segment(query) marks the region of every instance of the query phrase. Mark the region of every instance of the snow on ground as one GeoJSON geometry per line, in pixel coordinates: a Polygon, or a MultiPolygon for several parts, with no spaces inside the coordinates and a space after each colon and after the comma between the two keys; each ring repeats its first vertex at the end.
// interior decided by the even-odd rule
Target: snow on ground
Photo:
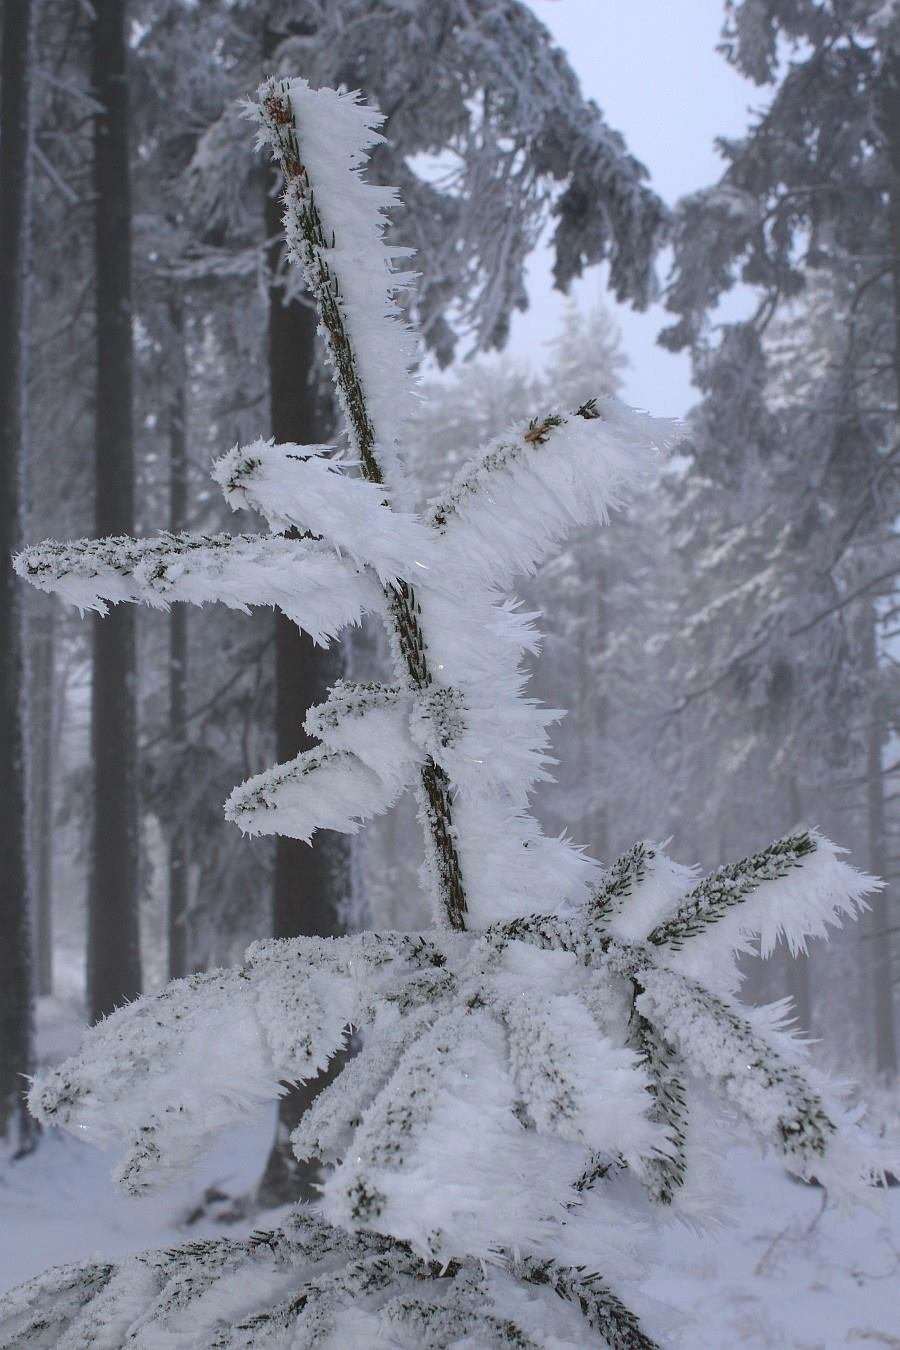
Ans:
{"type": "MultiPolygon", "coordinates": [[[[740,1200],[733,1227],[700,1235],[678,1223],[663,1230],[659,1251],[660,1264],[648,1273],[646,1292],[684,1317],[678,1343],[682,1350],[770,1350],[836,1350],[840,1347],[900,1347],[900,1186],[879,1194],[879,1208],[844,1214],[822,1208],[822,1191],[794,1183],[773,1159],[760,1159],[752,1149],[738,1147],[728,1156],[730,1183],[740,1200]]],[[[0,1293],[54,1264],[92,1257],[114,1258],[147,1247],[169,1245],[212,1234],[236,1236],[278,1220],[276,1215],[251,1215],[226,1226],[215,1216],[229,1213],[228,1201],[206,1206],[202,1217],[189,1221],[209,1187],[229,1196],[246,1195],[258,1178],[275,1125],[271,1109],[253,1128],[232,1132],[203,1160],[187,1183],[148,1199],[132,1200],[122,1195],[108,1178],[114,1158],[55,1132],[44,1137],[35,1155],[0,1167],[0,1293]]],[[[80,1035],[70,1002],[42,1001],[39,1018],[42,1058],[57,1060],[75,1049],[80,1035]]]]}
{"type": "Polygon", "coordinates": [[[741,1201],[732,1229],[698,1235],[680,1225],[665,1231],[660,1252],[661,1264],[648,1280],[648,1293],[686,1313],[689,1322],[683,1343],[695,1350],[729,1350],[736,1346],[784,1350],[833,1350],[858,1345],[900,1347],[900,1187],[879,1194],[879,1212],[861,1208],[847,1215],[823,1207],[823,1191],[793,1182],[774,1159],[761,1159],[750,1147],[730,1152],[731,1182],[741,1201]]]}

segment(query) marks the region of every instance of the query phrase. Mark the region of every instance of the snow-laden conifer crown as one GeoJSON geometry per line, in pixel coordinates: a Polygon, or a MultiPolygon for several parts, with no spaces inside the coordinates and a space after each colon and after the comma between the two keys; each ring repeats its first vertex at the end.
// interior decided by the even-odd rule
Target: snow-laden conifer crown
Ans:
{"type": "Polygon", "coordinates": [[[523,421],[474,456],[443,498],[416,516],[401,453],[415,347],[394,302],[399,276],[382,232],[392,193],[366,185],[359,174],[381,119],[352,96],[290,80],[265,83],[252,111],[285,176],[285,236],[315,298],[350,436],[348,452],[259,441],[226,454],[213,471],[231,505],[260,513],[270,533],[42,543],[15,560],[21,575],[87,609],[125,600],[277,606],[320,642],[369,611],[381,614],[391,638],[396,678],[390,686],[339,683],[305,723],[321,745],[235,788],[225,811],[243,830],[309,839],[320,827],[352,832],[416,786],[435,921],[429,932],[257,942],[239,969],[193,976],[115,1013],[90,1031],[80,1055],[36,1079],[29,1099],[38,1118],[125,1147],[118,1178],[133,1193],[175,1175],[225,1126],[321,1070],[357,1027],[362,1047],[310,1108],[292,1137],[297,1155],[324,1161],[321,1206],[248,1243],[218,1242],[53,1273],[0,1302],[0,1345],[76,1345],[83,1329],[102,1327],[97,1346],[473,1345],[650,1347],[653,1343],[621,1298],[641,1302],[631,1250],[654,1213],[703,1221],[718,1209],[709,1145],[736,1116],[799,1175],[853,1197],[878,1174],[878,1156],[786,1026],[786,1008],[742,1008],[735,957],[758,941],[767,952],[780,937],[795,950],[858,911],[873,886],[815,831],[802,828],[704,880],[645,841],[605,867],[566,838],[546,837],[529,808],[531,790],[552,768],[548,728],[558,715],[527,696],[522,658],[538,638],[507,592],[516,577],[532,572],[573,527],[604,522],[675,434],[674,427],[600,398],[577,409],[523,410],[523,421]]]}

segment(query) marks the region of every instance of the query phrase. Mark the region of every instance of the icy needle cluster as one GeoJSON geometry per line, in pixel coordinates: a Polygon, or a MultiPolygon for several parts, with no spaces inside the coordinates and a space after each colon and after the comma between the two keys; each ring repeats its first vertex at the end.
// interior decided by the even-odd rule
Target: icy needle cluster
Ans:
{"type": "Polygon", "coordinates": [[[119,1011],[91,1030],[81,1054],[35,1081],[30,1104],[41,1120],[125,1147],[117,1177],[134,1194],[178,1173],[226,1126],[322,1070],[355,1028],[361,1048],[305,1114],[292,1139],[298,1157],[323,1161],[321,1214],[296,1213],[281,1230],[248,1243],[217,1242],[54,1272],[0,1302],[0,1346],[572,1346],[645,1350],[655,1344],[621,1298],[639,1271],[628,1246],[654,1211],[700,1220],[717,1209],[708,1147],[737,1117],[799,1175],[851,1196],[877,1177],[879,1158],[785,1026],[785,1008],[749,1009],[738,1004],[737,954],[783,939],[795,950],[860,909],[873,886],[815,831],[800,831],[702,880],[643,841],[606,869],[567,839],[546,837],[528,807],[533,786],[550,772],[548,728],[560,714],[527,697],[522,658],[538,638],[507,592],[516,577],[533,571],[574,526],[605,522],[674,431],[609,399],[540,411],[479,452],[421,518],[410,511],[401,449],[415,343],[398,318],[393,260],[382,239],[391,193],[365,185],[359,173],[380,119],[355,98],[292,80],[265,84],[253,113],[285,176],[285,236],[315,298],[349,430],[349,453],[261,441],[225,454],[213,472],[232,506],[259,512],[272,534],[40,544],[16,560],[21,575],[88,608],[125,600],[275,604],[320,641],[375,609],[388,627],[396,668],[391,685],[338,683],[305,722],[319,746],[238,786],[225,809],[242,830],[308,839],[321,827],[351,832],[416,786],[436,922],[430,932],[255,943],[241,968],[193,976],[119,1011]]]}

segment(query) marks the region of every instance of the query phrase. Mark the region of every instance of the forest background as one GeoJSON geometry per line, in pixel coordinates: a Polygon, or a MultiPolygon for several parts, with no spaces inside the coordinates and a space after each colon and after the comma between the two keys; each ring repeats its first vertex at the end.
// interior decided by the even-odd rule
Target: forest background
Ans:
{"type": "MultiPolygon", "coordinates": [[[[862,1081],[888,1120],[896,1113],[900,721],[897,499],[900,288],[900,69],[896,7],[868,0],[631,5],[549,0],[512,8],[548,26],[575,72],[537,63],[530,26],[479,47],[481,116],[494,142],[463,128],[452,67],[434,66],[440,44],[486,30],[489,3],[195,4],[134,0],[124,9],[126,44],[115,42],[122,5],[45,0],[35,7],[28,69],[35,126],[31,155],[24,501],[5,551],[41,537],[225,527],[225,509],[207,471],[212,456],[266,427],[280,440],[329,440],[338,428],[316,368],[314,327],[303,297],[286,290],[273,177],[249,148],[236,103],[274,63],[287,61],[316,82],[360,85],[382,102],[397,149],[375,163],[380,177],[405,189],[395,234],[417,248],[428,278],[419,316],[429,349],[411,452],[423,498],[439,491],[469,449],[533,409],[613,391],[657,414],[685,414],[687,439],[637,503],[601,536],[585,531],[522,600],[545,615],[538,695],[573,714],[553,734],[562,774],[540,794],[541,819],[608,860],[642,834],[703,865],[751,851],[802,819],[849,846],[854,861],[889,881],[865,922],[798,960],[747,961],[747,985],[759,1002],[789,994],[829,1066],[862,1081]],[[604,202],[584,204],[584,238],[553,243],[550,211],[596,131],[589,95],[649,174],[628,167],[637,233],[616,252],[603,242],[604,202]],[[553,269],[574,299],[552,292],[553,269]],[[547,148],[552,117],[565,131],[547,148]]],[[[386,658],[374,629],[359,630],[346,669],[270,614],[119,610],[101,626],[31,591],[18,597],[27,633],[29,890],[19,885],[3,848],[3,1080],[71,1049],[83,1022],[177,974],[233,962],[255,936],[420,924],[419,858],[409,802],[354,841],[328,836],[314,846],[243,839],[221,816],[231,784],[303,748],[302,713],[337,675],[367,674],[386,658]],[[37,1038],[30,1033],[28,985],[37,989],[37,1038]]],[[[311,1185],[292,1163],[281,1129],[259,1171],[258,1203],[279,1203],[311,1185]]],[[[6,1109],[12,1148],[34,1147],[32,1127],[6,1109]]],[[[5,26],[3,92],[15,68],[5,26]]],[[[301,1093],[284,1102],[282,1125],[303,1107],[301,1093]]],[[[1,479],[10,520],[15,474],[1,479]]],[[[17,648],[4,645],[8,689],[17,648]]]]}

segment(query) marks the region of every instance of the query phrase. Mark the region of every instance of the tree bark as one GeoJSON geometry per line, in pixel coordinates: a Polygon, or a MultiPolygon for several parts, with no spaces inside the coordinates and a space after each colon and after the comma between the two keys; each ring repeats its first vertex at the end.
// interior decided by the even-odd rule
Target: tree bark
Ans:
{"type": "MultiPolygon", "coordinates": [[[[93,120],[93,185],[95,200],[96,331],[95,529],[97,536],[134,533],[134,486],[132,405],[131,195],[130,188],[125,0],[94,0],[91,42],[93,94],[99,106],[93,120]]],[[[93,1021],[140,993],[138,845],[136,773],[136,675],[134,606],[122,605],[94,623],[91,734],[94,769],[94,808],[88,929],[88,1008],[93,1021]]]]}
{"type": "MultiPolygon", "coordinates": [[[[888,161],[889,243],[892,261],[894,337],[893,360],[896,398],[895,439],[900,438],[900,53],[891,50],[885,57],[880,93],[879,119],[885,140],[888,161]]],[[[898,1063],[893,985],[892,940],[892,889],[889,885],[872,899],[867,924],[871,952],[876,1071],[887,1077],[896,1078],[898,1063]]],[[[870,869],[876,876],[887,877],[889,871],[885,805],[884,750],[890,724],[883,695],[878,691],[871,705],[866,748],[866,794],[870,869]]],[[[877,614],[872,610],[867,641],[867,662],[872,682],[878,682],[877,614]]]]}
{"type": "Polygon", "coordinates": [[[19,1152],[33,1145],[35,1128],[24,1104],[25,1077],[32,1069],[32,975],[25,760],[26,731],[22,599],[18,580],[9,565],[10,554],[21,546],[27,425],[26,412],[27,319],[30,217],[31,78],[33,69],[34,19],[30,0],[4,0],[0,74],[0,664],[0,782],[3,786],[3,806],[0,812],[0,1134],[19,1152]]]}
{"type": "MultiPolygon", "coordinates": [[[[271,285],[268,338],[270,375],[271,429],[276,441],[312,444],[324,442],[333,430],[330,411],[317,396],[315,381],[317,315],[313,307],[297,301],[285,304],[280,286],[271,285]]],[[[351,884],[350,845],[347,837],[328,831],[318,831],[311,846],[285,837],[277,836],[273,890],[273,936],[285,939],[303,934],[329,936],[341,932],[339,910],[351,884]]],[[[315,647],[309,637],[279,613],[275,619],[276,746],[278,762],[289,760],[315,743],[302,731],[307,708],[323,699],[329,687],[344,672],[340,647],[326,650],[315,647]]],[[[291,1152],[289,1136],[309,1104],[340,1066],[339,1056],[328,1073],[305,1086],[293,1089],[280,1100],[277,1133],[258,1192],[259,1202],[267,1207],[302,1198],[315,1199],[313,1186],[318,1170],[314,1164],[300,1164],[291,1152]]],[[[280,202],[269,196],[266,209],[269,238],[281,239],[280,202]]],[[[274,274],[282,247],[279,241],[271,248],[274,274]]]]}
{"type": "MultiPolygon", "coordinates": [[[[810,965],[810,958],[808,954],[792,957],[789,951],[786,951],[786,972],[787,992],[792,1000],[798,1026],[804,1031],[812,1031],[812,991],[810,965]]],[[[785,826],[791,830],[802,823],[802,800],[798,781],[794,774],[789,774],[787,784],[787,796],[788,818],[785,826]]]]}
{"type": "Polygon", "coordinates": [[[53,867],[53,790],[55,759],[55,601],[53,595],[37,597],[27,629],[29,636],[29,669],[31,796],[32,822],[30,833],[32,854],[34,861],[34,916],[37,992],[44,997],[53,992],[53,932],[52,909],[53,867]]]}
{"type": "MultiPolygon", "coordinates": [[[[187,500],[187,442],[186,438],[187,384],[184,307],[180,295],[173,291],[169,305],[174,362],[169,430],[169,462],[170,530],[176,532],[186,528],[187,500]]],[[[187,832],[179,823],[180,816],[174,825],[169,842],[168,877],[168,971],[170,980],[187,975],[190,966],[188,946],[189,856],[187,832]]],[[[188,670],[188,605],[174,604],[169,610],[169,723],[173,744],[184,736],[187,707],[188,670]]]]}
{"type": "MultiPolygon", "coordinates": [[[[897,1049],[893,987],[891,896],[889,882],[881,892],[870,897],[866,925],[866,941],[863,945],[868,949],[868,969],[866,981],[872,1011],[876,1073],[893,1080],[897,1072],[897,1049]]],[[[883,753],[887,722],[883,698],[878,688],[879,678],[877,647],[876,615],[873,609],[866,624],[865,670],[867,679],[876,691],[868,710],[868,725],[866,731],[866,816],[868,840],[868,864],[870,872],[877,877],[886,878],[889,871],[884,787],[885,783],[883,753]]]]}

